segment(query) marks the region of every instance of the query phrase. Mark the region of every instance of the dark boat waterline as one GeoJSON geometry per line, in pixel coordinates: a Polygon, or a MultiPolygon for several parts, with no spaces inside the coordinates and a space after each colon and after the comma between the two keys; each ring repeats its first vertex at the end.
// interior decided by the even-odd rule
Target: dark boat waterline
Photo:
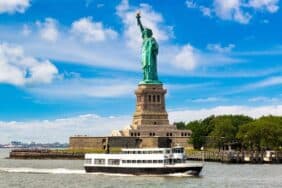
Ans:
{"type": "Polygon", "coordinates": [[[187,168],[172,167],[148,168],[136,168],[116,167],[99,167],[95,166],[91,167],[87,166],[89,167],[85,167],[86,172],[90,172],[89,173],[93,172],[102,173],[121,174],[143,175],[158,175],[167,174],[182,173],[186,173],[190,175],[196,176],[200,176],[199,175],[203,167],[185,167],[187,168]]]}

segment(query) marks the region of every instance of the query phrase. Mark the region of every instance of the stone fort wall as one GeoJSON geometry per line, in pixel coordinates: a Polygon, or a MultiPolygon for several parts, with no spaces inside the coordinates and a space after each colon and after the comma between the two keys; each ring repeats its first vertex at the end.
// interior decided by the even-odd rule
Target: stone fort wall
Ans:
{"type": "Polygon", "coordinates": [[[184,137],[130,137],[124,136],[126,137],[118,136],[99,137],[77,136],[72,136],[69,140],[70,148],[73,149],[106,149],[108,145],[109,147],[128,148],[140,148],[161,147],[169,147],[179,145],[186,147],[191,147],[191,144],[188,143],[189,139],[190,138],[184,137]]]}

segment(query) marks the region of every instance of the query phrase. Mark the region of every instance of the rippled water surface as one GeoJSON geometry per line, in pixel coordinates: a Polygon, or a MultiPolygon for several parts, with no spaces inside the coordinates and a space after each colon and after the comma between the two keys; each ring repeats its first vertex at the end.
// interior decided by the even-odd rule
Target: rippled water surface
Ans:
{"type": "Polygon", "coordinates": [[[107,187],[123,188],[128,187],[170,187],[174,188],[181,187],[187,187],[191,188],[195,187],[214,188],[225,187],[248,188],[252,187],[275,188],[282,188],[282,165],[231,165],[216,163],[206,163],[200,177],[192,177],[184,176],[181,174],[165,176],[137,176],[117,175],[95,174],[89,174],[85,173],[82,166],[84,161],[80,160],[13,160],[5,159],[8,155],[8,150],[0,149],[0,188],[17,187],[40,188],[58,188],[63,187],[67,188],[72,187],[74,188],[79,187],[90,187],[94,188],[107,187]]]}

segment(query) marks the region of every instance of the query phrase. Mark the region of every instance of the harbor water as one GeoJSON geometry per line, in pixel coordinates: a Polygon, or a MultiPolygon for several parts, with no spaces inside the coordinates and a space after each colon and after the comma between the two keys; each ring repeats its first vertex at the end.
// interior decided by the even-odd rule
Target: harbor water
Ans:
{"type": "Polygon", "coordinates": [[[88,174],[83,171],[83,160],[17,160],[5,159],[9,155],[9,150],[5,149],[0,149],[0,188],[8,188],[13,187],[18,188],[46,188],[59,188],[61,187],[66,188],[95,187],[99,188],[108,187],[122,188],[129,187],[171,187],[175,188],[182,187],[188,187],[190,188],[197,187],[209,188],[230,187],[251,188],[249,187],[262,188],[270,187],[268,188],[282,188],[282,165],[276,164],[262,164],[258,165],[246,164],[236,164],[206,163],[200,177],[193,177],[182,174],[174,174],[163,176],[143,176],[121,175],[97,174],[88,174]]]}

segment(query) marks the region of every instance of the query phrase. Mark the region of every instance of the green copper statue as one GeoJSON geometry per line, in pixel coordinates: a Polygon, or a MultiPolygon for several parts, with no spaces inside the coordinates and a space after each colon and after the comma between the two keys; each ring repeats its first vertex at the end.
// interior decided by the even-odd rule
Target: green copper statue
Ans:
{"type": "Polygon", "coordinates": [[[142,61],[143,77],[143,81],[140,82],[140,84],[158,84],[162,83],[158,80],[157,69],[157,62],[158,48],[158,44],[154,37],[153,38],[153,33],[151,29],[147,28],[144,28],[141,22],[140,17],[141,19],[140,13],[137,13],[136,16],[137,20],[137,24],[138,24],[142,33],[143,42],[142,45],[142,61]]]}

